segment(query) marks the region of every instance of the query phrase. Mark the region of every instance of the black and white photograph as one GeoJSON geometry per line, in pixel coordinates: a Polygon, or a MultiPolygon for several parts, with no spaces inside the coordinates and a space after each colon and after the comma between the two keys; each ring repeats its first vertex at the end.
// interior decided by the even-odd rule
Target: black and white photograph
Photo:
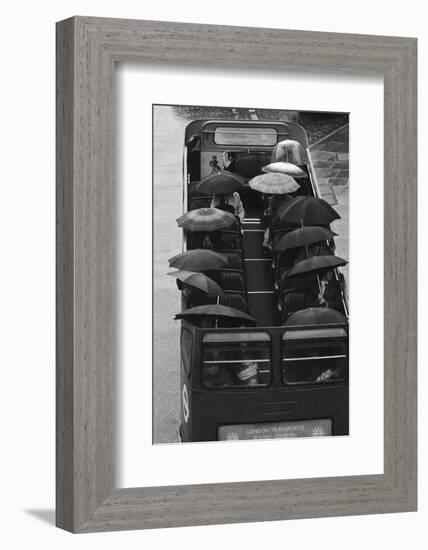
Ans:
{"type": "Polygon", "coordinates": [[[152,106],[153,128],[153,444],[349,435],[349,113],[339,112],[300,111],[294,108],[262,109],[237,106],[230,107],[156,104],[152,106]]]}

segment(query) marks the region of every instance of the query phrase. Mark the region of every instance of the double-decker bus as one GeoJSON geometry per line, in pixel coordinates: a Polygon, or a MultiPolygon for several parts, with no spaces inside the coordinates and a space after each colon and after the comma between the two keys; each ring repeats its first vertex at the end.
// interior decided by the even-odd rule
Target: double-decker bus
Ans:
{"type": "MultiPolygon", "coordinates": [[[[286,323],[289,316],[305,307],[295,281],[281,276],[284,270],[291,269],[296,261],[296,251],[286,251],[278,255],[262,245],[265,233],[264,204],[262,195],[249,187],[239,190],[245,213],[238,236],[226,231],[216,241],[216,251],[226,255],[229,261],[222,271],[221,283],[226,293],[225,304],[244,310],[257,320],[256,326],[218,325],[205,329],[186,320],[181,320],[181,407],[180,438],[182,442],[338,435],[348,435],[348,309],[343,275],[338,268],[331,269],[333,294],[329,303],[339,314],[335,322],[295,324],[286,323]],[[244,369],[253,374],[246,379],[236,376],[244,369]]],[[[321,197],[311,159],[306,133],[298,123],[266,120],[196,120],[186,126],[183,162],[183,212],[210,206],[211,197],[196,192],[196,183],[217,170],[229,170],[248,180],[262,173],[262,168],[271,162],[273,153],[287,139],[301,144],[300,167],[307,175],[299,180],[297,195],[321,197]]],[[[198,235],[183,231],[183,250],[199,248],[198,235]]],[[[291,228],[272,227],[271,239],[274,243],[291,228]]],[[[327,244],[329,254],[334,254],[334,243],[331,239],[327,244]]]]}

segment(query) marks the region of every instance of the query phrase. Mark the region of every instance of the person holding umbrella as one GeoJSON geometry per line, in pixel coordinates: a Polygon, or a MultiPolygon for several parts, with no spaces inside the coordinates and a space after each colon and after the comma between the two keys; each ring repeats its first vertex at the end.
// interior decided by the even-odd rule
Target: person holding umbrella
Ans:
{"type": "Polygon", "coordinates": [[[326,271],[319,274],[319,291],[317,296],[318,304],[323,307],[329,307],[329,303],[326,299],[326,295],[329,285],[333,279],[333,273],[330,269],[326,271]]]}
{"type": "Polygon", "coordinates": [[[221,210],[228,211],[232,213],[239,218],[241,223],[242,223],[245,217],[245,212],[241,198],[238,192],[234,191],[235,192],[226,194],[224,193],[214,194],[210,206],[212,208],[217,208],[221,210]]]}
{"type": "Polygon", "coordinates": [[[224,296],[224,292],[218,283],[204,273],[194,272],[186,270],[179,270],[179,271],[167,273],[167,274],[176,278],[176,280],[178,289],[182,291],[183,298],[185,299],[186,308],[190,308],[209,303],[209,296],[217,297],[217,299],[224,296]]]}
{"type": "Polygon", "coordinates": [[[269,249],[271,248],[270,239],[270,224],[278,209],[281,204],[291,198],[289,193],[293,193],[299,189],[300,185],[295,181],[293,177],[283,173],[272,173],[260,174],[249,181],[249,185],[251,189],[261,192],[265,198],[265,202],[266,206],[264,215],[266,226],[262,246],[269,249]]]}
{"type": "Polygon", "coordinates": [[[279,206],[286,202],[290,201],[294,197],[287,193],[282,195],[275,194],[269,195],[263,194],[263,200],[265,205],[264,212],[264,219],[266,227],[265,230],[262,245],[265,248],[270,249],[272,248],[271,243],[270,233],[272,220],[275,218],[279,206]]]}

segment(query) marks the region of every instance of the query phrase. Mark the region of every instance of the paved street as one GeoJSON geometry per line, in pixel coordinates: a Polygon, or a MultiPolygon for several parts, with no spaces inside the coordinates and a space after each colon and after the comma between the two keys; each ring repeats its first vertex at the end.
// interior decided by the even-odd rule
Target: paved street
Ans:
{"type": "MultiPolygon", "coordinates": [[[[180,398],[179,323],[173,320],[174,314],[180,310],[180,296],[174,285],[174,280],[166,275],[169,270],[168,258],[182,251],[182,235],[176,224],[176,218],[182,214],[182,160],[184,129],[190,119],[176,115],[172,107],[162,106],[154,109],[154,222],[154,288],[154,348],[153,352],[154,396],[153,443],[169,443],[178,441],[178,430],[180,398]]],[[[347,165],[346,151],[343,150],[343,144],[347,139],[347,134],[343,132],[314,146],[313,154],[316,172],[326,199],[333,203],[343,218],[334,223],[333,229],[341,236],[336,239],[337,255],[348,258],[348,183],[344,177],[347,165]],[[343,179],[334,181],[334,177],[343,179]],[[335,152],[334,148],[342,149],[335,152]]],[[[344,272],[347,279],[347,268],[344,272]]]]}

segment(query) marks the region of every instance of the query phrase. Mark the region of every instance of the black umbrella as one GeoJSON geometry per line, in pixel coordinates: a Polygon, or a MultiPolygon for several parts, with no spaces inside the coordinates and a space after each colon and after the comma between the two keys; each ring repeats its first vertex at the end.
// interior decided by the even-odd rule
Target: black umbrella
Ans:
{"type": "Polygon", "coordinates": [[[194,307],[186,310],[180,313],[176,314],[175,319],[191,319],[196,317],[201,318],[228,318],[240,320],[253,323],[254,324],[258,321],[244,312],[231,307],[224,306],[219,304],[209,304],[194,307]]]}
{"type": "Polygon", "coordinates": [[[227,171],[217,171],[203,178],[195,187],[195,192],[208,195],[223,194],[230,194],[245,187],[246,180],[237,174],[227,171]]]}
{"type": "Polygon", "coordinates": [[[199,271],[215,270],[225,266],[228,264],[228,258],[224,255],[208,249],[192,249],[179,254],[169,259],[169,266],[179,269],[191,271],[199,271]]]}
{"type": "Polygon", "coordinates": [[[213,280],[209,277],[202,273],[184,270],[173,272],[168,273],[168,275],[175,277],[183,283],[199,290],[207,294],[214,296],[224,296],[224,292],[220,286],[213,280]]]}
{"type": "Polygon", "coordinates": [[[318,325],[327,324],[346,323],[347,321],[346,317],[338,311],[327,307],[315,307],[305,309],[292,313],[288,318],[284,324],[288,326],[305,325],[318,325]]]}
{"type": "Polygon", "coordinates": [[[229,212],[215,208],[199,208],[201,209],[190,210],[176,220],[179,226],[191,231],[198,232],[209,232],[222,229],[236,225],[236,220],[234,215],[229,212]]]}
{"type": "Polygon", "coordinates": [[[333,221],[341,217],[325,200],[315,197],[309,196],[299,196],[283,204],[278,208],[277,215],[283,221],[294,224],[303,225],[327,226],[333,221]]]}
{"type": "Polygon", "coordinates": [[[275,244],[274,249],[277,250],[286,250],[298,247],[306,247],[311,244],[322,241],[328,240],[337,235],[336,233],[324,227],[316,226],[303,226],[288,233],[281,237],[281,239],[275,244]]]}
{"type": "Polygon", "coordinates": [[[315,256],[296,263],[290,271],[286,273],[286,277],[290,277],[301,274],[313,272],[316,272],[327,269],[333,269],[333,268],[346,265],[349,262],[339,257],[331,255],[326,255],[324,256],[315,256]]]}

